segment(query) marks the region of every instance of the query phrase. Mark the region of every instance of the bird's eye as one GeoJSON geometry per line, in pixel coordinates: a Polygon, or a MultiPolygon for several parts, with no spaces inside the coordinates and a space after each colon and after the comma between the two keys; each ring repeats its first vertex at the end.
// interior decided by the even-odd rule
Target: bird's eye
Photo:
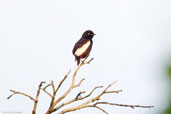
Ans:
{"type": "Polygon", "coordinates": [[[89,32],[88,35],[91,35],[89,32]]]}

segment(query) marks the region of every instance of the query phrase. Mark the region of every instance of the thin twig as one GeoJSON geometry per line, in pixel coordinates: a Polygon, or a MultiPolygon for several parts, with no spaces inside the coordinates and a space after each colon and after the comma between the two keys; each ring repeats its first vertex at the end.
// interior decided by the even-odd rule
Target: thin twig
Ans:
{"type": "Polygon", "coordinates": [[[98,106],[89,105],[88,107],[96,108],[103,112],[103,113],[107,114],[109,113],[102,108],[98,106]]]}
{"type": "MultiPolygon", "coordinates": [[[[100,94],[93,98],[89,100],[88,100],[81,104],[77,106],[70,108],[65,109],[58,113],[61,114],[65,114],[65,113],[77,110],[88,107],[91,105],[87,105],[94,102],[100,100],[100,98],[104,93],[105,95],[105,93],[112,85],[116,83],[116,81],[115,81],[113,82],[106,87],[100,94]]],[[[73,101],[84,99],[84,97],[80,97],[82,98],[79,98],[75,100],[72,101],[72,99],[70,102],[66,102],[69,104],[71,102],[75,102],[73,101]]],[[[97,87],[92,90],[93,92],[97,87]]],[[[90,95],[92,94],[91,92],[90,95]]],[[[65,103],[64,105],[66,105],[65,103]]]]}
{"type": "MultiPolygon", "coordinates": [[[[75,80],[78,70],[84,65],[87,58],[87,56],[79,66],[78,66],[73,75],[71,85],[70,86],[65,93],[54,102],[53,107],[57,106],[55,105],[57,104],[62,100],[70,93],[72,89],[79,86],[79,84],[75,86],[75,80]]],[[[80,83],[81,84],[83,80],[81,80],[80,83]]]]}
{"type": "Polygon", "coordinates": [[[25,93],[20,92],[12,90],[9,90],[14,93],[12,94],[8,97],[6,98],[9,99],[13,96],[13,95],[18,94],[25,96],[29,98],[33,101],[35,102],[34,98],[29,95],[25,93]]]}
{"type": "Polygon", "coordinates": [[[81,98],[84,99],[88,97],[91,96],[91,95],[95,90],[99,88],[103,88],[103,86],[96,86],[98,87],[94,87],[94,89],[87,95],[81,98]]]}
{"type": "MultiPolygon", "coordinates": [[[[99,99],[100,101],[101,96],[103,96],[105,94],[112,93],[116,93],[121,92],[121,90],[115,91],[108,91],[109,88],[117,82],[115,80],[114,82],[110,84],[99,94],[95,97],[90,99],[90,100],[85,101],[85,102],[80,105],[73,107],[65,109],[58,113],[60,114],[64,114],[68,112],[79,110],[84,108],[91,107],[97,108],[103,112],[107,114],[108,114],[105,110],[98,106],[96,105],[101,104],[108,104],[110,105],[121,106],[135,108],[135,107],[146,108],[151,108],[154,106],[146,106],[134,105],[118,104],[114,103],[102,102],[98,102],[98,101],[99,99]],[[96,103],[92,104],[94,105],[90,105],[88,104],[92,103],[94,102],[96,103]],[[97,102],[96,102],[94,101],[97,101],[97,102]]],[[[78,100],[82,99],[85,97],[80,97],[75,100],[75,101],[78,100]]],[[[63,106],[65,105],[67,104],[63,104],[63,106]]],[[[95,90],[94,88],[93,91],[95,90]]],[[[72,102],[74,102],[73,100],[72,102]]],[[[90,94],[91,96],[91,93],[90,94]]],[[[71,101],[70,102],[71,104],[71,101]]]]}
{"type": "Polygon", "coordinates": [[[51,97],[54,97],[47,91],[45,90],[47,89],[41,88],[41,90],[42,90],[48,95],[51,97]]]}
{"type": "Polygon", "coordinates": [[[73,89],[74,88],[80,86],[85,79],[84,78],[81,80],[80,81],[78,84],[74,85],[73,89]]]}
{"type": "Polygon", "coordinates": [[[41,82],[39,85],[36,96],[37,97],[33,100],[35,101],[34,104],[33,111],[32,109],[32,114],[35,114],[36,113],[37,105],[40,93],[41,88],[43,83],[44,83],[46,82],[41,82]]]}
{"type": "Polygon", "coordinates": [[[51,85],[52,85],[53,92],[55,92],[55,86],[53,81],[51,81],[51,85]]]}
{"type": "Polygon", "coordinates": [[[113,91],[107,91],[104,93],[119,93],[123,91],[121,90],[117,90],[113,91]]]}
{"type": "Polygon", "coordinates": [[[79,70],[83,65],[88,64],[94,59],[92,58],[86,62],[88,56],[87,56],[76,69],[72,77],[72,80],[70,85],[68,89],[57,99],[55,99],[57,93],[61,87],[62,85],[69,75],[71,71],[70,69],[69,71],[60,82],[56,88],[55,89],[55,85],[53,81],[51,81],[51,83],[42,88],[42,84],[46,82],[41,82],[39,85],[37,92],[36,97],[34,98],[24,93],[12,90],[9,90],[13,93],[6,99],[10,99],[13,95],[18,94],[25,96],[29,98],[33,101],[34,101],[34,105],[33,109],[32,114],[35,114],[36,112],[40,91],[42,90],[51,97],[51,100],[50,105],[46,113],[46,114],[50,114],[53,112],[54,112],[67,105],[77,101],[83,101],[81,104],[80,105],[69,108],[64,109],[59,112],[58,114],[65,114],[65,113],[78,110],[91,107],[99,110],[106,114],[108,114],[108,112],[103,109],[103,108],[99,107],[100,104],[107,105],[117,106],[126,107],[137,108],[135,107],[142,108],[151,108],[155,106],[150,106],[132,105],[122,104],[106,102],[104,100],[103,102],[100,100],[103,95],[113,93],[118,93],[123,91],[121,90],[108,90],[110,87],[116,83],[116,81],[115,81],[110,84],[94,97],[92,98],[89,97],[94,93],[95,90],[99,88],[103,88],[103,86],[99,86],[95,87],[87,94],[85,94],[85,91],[81,91],[75,95],[75,97],[70,100],[67,101],[62,103],[63,104],[57,104],[61,101],[65,98],[66,98],[69,93],[75,88],[81,86],[82,82],[86,79],[82,79],[77,83],[75,82],[76,78],[76,76],[79,70]],[[52,86],[53,92],[51,93],[46,90],[49,86],[52,86]],[[84,101],[82,100],[86,100],[84,101]],[[87,99],[88,98],[90,99],[87,99]]]}
{"type": "Polygon", "coordinates": [[[99,104],[105,104],[117,106],[128,107],[133,108],[133,109],[137,107],[140,108],[151,108],[155,106],[144,106],[138,105],[134,105],[120,104],[116,103],[104,102],[97,102],[93,105],[96,106],[99,104]]]}
{"type": "Polygon", "coordinates": [[[54,103],[56,95],[56,94],[65,80],[68,76],[70,74],[71,70],[69,70],[69,71],[60,82],[56,89],[55,90],[54,85],[53,88],[54,88],[53,91],[53,95],[51,99],[50,105],[47,112],[46,113],[46,114],[50,114],[52,111],[53,109],[54,111],[54,105],[55,107],[54,103]]]}
{"type": "Polygon", "coordinates": [[[56,94],[57,92],[65,80],[71,72],[71,70],[69,70],[69,71],[61,81],[57,87],[55,91],[56,94]]]}
{"type": "Polygon", "coordinates": [[[82,96],[80,95],[85,93],[85,91],[82,91],[80,92],[76,95],[75,100],[81,97],[82,96]]]}
{"type": "Polygon", "coordinates": [[[95,58],[91,58],[87,63],[86,61],[86,64],[90,64],[90,62],[95,58]]]}
{"type": "Polygon", "coordinates": [[[97,88],[101,88],[104,86],[99,86],[95,87],[88,95],[86,95],[83,97],[79,96],[84,93],[85,93],[85,91],[81,92],[78,93],[75,98],[64,103],[63,103],[55,108],[54,108],[53,112],[60,109],[62,107],[77,101],[82,100],[89,97],[97,88]]]}
{"type": "Polygon", "coordinates": [[[52,86],[51,82],[50,84],[46,85],[43,89],[45,90],[50,86],[52,86]]]}

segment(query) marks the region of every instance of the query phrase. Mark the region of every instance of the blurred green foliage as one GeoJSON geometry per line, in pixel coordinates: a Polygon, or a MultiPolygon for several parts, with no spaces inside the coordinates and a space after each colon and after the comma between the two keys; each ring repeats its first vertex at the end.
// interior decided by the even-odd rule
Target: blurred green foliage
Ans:
{"type": "MultiPolygon", "coordinates": [[[[171,95],[170,97],[168,107],[166,109],[163,113],[164,114],[171,114],[171,95]]],[[[167,73],[170,80],[169,82],[170,84],[169,83],[170,87],[171,90],[171,63],[167,68],[167,73]]],[[[169,89],[169,91],[170,91],[170,90],[169,89]]]]}
{"type": "Polygon", "coordinates": [[[170,102],[167,108],[164,112],[164,114],[171,114],[171,99],[170,102]]]}
{"type": "Polygon", "coordinates": [[[171,81],[171,63],[168,67],[167,71],[168,73],[168,75],[170,78],[171,81]]]}

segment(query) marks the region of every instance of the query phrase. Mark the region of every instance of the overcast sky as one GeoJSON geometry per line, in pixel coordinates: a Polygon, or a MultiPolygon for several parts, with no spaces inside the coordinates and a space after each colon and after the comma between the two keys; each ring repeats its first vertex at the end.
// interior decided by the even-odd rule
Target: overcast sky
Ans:
{"type": "MultiPolygon", "coordinates": [[[[35,96],[38,84],[42,81],[50,82],[52,79],[57,84],[70,68],[73,72],[76,67],[76,63],[72,54],[72,50],[75,43],[81,36],[84,31],[88,29],[92,30],[97,34],[93,39],[93,48],[89,58],[93,57],[95,58],[90,65],[83,67],[79,72],[77,78],[78,82],[82,77],[87,78],[81,87],[82,90],[90,91],[94,86],[101,85],[106,86],[113,81],[117,80],[117,84],[112,87],[112,89],[121,89],[124,91],[116,95],[111,95],[104,97],[105,100],[113,102],[129,104],[150,105],[155,105],[155,108],[149,109],[134,109],[120,107],[102,106],[104,108],[111,114],[158,114],[164,107],[167,102],[169,94],[167,81],[167,77],[165,75],[165,66],[171,57],[171,0],[0,0],[0,91],[0,113],[8,112],[22,112],[22,114],[27,114],[31,113],[33,105],[31,100],[22,96],[17,95],[9,100],[5,99],[10,95],[10,89],[12,89],[30,94],[30,95],[35,96]]],[[[42,114],[46,112],[46,107],[49,106],[49,97],[43,93],[40,95],[40,101],[38,105],[38,114],[42,114]]],[[[84,109],[76,112],[71,112],[71,114],[86,114],[90,113],[97,114],[103,114],[99,110],[93,109],[84,109]]],[[[66,89],[69,84],[69,80],[65,83],[58,96],[66,89]]],[[[74,95],[75,90],[71,95],[74,95]]]]}

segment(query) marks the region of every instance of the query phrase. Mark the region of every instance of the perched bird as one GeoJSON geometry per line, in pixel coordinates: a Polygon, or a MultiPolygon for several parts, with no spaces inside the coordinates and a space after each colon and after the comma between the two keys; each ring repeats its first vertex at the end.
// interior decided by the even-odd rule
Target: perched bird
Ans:
{"type": "Polygon", "coordinates": [[[93,43],[92,39],[95,34],[92,32],[94,31],[88,30],[86,31],[82,34],[82,36],[76,43],[74,47],[72,52],[75,57],[76,62],[77,60],[77,65],[81,64],[80,63],[81,58],[84,58],[88,56],[91,50],[93,43]]]}

